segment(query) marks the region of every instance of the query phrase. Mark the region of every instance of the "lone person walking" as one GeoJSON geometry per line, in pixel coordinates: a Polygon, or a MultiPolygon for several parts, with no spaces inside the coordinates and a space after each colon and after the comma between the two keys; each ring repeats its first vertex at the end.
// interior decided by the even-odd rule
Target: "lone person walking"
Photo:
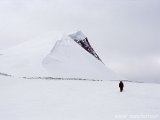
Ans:
{"type": "Polygon", "coordinates": [[[124,85],[122,81],[121,80],[119,84],[120,92],[124,91],[123,90],[124,85]]]}

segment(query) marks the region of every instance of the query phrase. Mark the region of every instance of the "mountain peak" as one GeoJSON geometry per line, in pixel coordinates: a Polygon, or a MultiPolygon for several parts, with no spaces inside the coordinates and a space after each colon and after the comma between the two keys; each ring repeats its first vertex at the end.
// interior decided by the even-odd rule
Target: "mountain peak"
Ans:
{"type": "Polygon", "coordinates": [[[80,30],[78,31],[77,31],[71,34],[69,34],[69,37],[75,40],[79,40],[77,41],[82,40],[84,40],[86,37],[80,30]]]}
{"type": "Polygon", "coordinates": [[[98,55],[94,50],[90,44],[87,37],[80,31],[75,31],[77,32],[67,35],[77,43],[84,49],[96,58],[102,62],[102,61],[98,55]]]}

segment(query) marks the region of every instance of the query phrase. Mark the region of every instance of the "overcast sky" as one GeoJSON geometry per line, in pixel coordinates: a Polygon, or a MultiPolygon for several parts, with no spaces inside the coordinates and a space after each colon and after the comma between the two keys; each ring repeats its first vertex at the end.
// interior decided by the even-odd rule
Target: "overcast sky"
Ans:
{"type": "Polygon", "coordinates": [[[15,45],[31,39],[47,32],[55,30],[66,32],[77,30],[82,30],[84,34],[88,37],[91,44],[95,50],[99,55],[106,65],[130,80],[141,81],[160,81],[160,0],[0,0],[0,49],[4,49],[15,45]]]}

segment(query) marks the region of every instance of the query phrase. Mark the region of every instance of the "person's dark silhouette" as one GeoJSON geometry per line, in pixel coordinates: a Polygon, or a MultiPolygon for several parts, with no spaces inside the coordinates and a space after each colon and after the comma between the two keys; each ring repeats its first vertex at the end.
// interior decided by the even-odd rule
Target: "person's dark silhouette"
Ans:
{"type": "Polygon", "coordinates": [[[120,92],[124,91],[123,90],[124,85],[122,81],[121,80],[119,84],[120,92]]]}

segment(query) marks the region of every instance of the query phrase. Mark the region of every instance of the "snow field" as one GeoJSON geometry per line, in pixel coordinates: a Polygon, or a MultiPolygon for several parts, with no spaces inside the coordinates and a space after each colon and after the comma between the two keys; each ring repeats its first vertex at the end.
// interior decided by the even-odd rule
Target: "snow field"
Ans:
{"type": "Polygon", "coordinates": [[[108,81],[91,81],[57,80],[30,80],[14,78],[0,76],[0,120],[109,120],[122,119],[127,120],[134,119],[139,120],[148,119],[159,120],[160,110],[160,94],[157,92],[160,91],[160,85],[158,84],[137,83],[127,82],[124,83],[125,87],[123,93],[119,93],[118,82],[108,81]],[[149,118],[145,118],[144,115],[150,115],[149,118]]]}

